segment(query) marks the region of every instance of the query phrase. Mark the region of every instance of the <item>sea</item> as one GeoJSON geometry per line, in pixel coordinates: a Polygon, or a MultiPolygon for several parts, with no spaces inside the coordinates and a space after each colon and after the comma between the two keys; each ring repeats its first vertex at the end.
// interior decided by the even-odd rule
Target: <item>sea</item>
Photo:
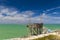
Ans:
{"type": "MultiPolygon", "coordinates": [[[[28,26],[25,24],[0,24],[0,40],[6,39],[15,38],[26,37],[28,34],[29,36],[30,31],[29,33],[29,28],[25,26],[28,26]]],[[[49,29],[54,30],[60,30],[60,24],[44,24],[43,26],[49,29]]]]}

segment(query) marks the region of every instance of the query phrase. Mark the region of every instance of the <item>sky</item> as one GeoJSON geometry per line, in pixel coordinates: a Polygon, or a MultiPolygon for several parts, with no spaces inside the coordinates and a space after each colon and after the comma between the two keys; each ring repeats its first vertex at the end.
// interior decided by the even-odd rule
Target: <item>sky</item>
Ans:
{"type": "Polygon", "coordinates": [[[60,24],[60,0],[0,0],[0,23],[9,24],[13,23],[14,24],[22,24],[25,23],[23,24],[28,23],[41,23],[42,22],[46,24],[60,24]]]}

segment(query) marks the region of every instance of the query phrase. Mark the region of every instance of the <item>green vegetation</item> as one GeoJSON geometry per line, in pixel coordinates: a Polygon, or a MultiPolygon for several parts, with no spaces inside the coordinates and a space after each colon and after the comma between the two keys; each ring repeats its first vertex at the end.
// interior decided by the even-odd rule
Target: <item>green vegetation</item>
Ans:
{"type": "Polygon", "coordinates": [[[59,37],[55,35],[50,35],[42,38],[32,39],[35,40],[60,40],[60,37],[59,37]]]}

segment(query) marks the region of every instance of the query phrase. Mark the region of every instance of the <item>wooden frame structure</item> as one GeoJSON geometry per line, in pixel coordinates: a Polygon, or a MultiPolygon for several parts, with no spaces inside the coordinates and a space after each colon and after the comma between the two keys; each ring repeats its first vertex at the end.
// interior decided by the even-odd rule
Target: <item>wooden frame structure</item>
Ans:
{"type": "Polygon", "coordinates": [[[27,26],[30,30],[30,34],[33,35],[35,35],[42,34],[43,30],[43,21],[42,23],[43,13],[41,17],[40,15],[40,23],[31,23],[31,16],[33,15],[30,15],[29,20],[29,22],[27,26]]]}
{"type": "Polygon", "coordinates": [[[37,35],[42,34],[43,28],[43,23],[38,24],[40,23],[33,23],[35,24],[30,24],[26,26],[29,27],[30,31],[30,34],[33,35],[37,35]]]}

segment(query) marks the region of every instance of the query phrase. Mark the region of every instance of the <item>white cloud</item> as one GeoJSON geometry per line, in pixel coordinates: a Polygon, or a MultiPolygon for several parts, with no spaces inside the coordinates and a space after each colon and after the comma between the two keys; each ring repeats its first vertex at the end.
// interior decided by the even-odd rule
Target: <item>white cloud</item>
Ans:
{"type": "Polygon", "coordinates": [[[60,17],[48,16],[48,15],[44,17],[43,22],[45,23],[47,23],[54,24],[52,23],[56,24],[60,24],[60,17]]]}
{"type": "MultiPolygon", "coordinates": [[[[33,23],[38,23],[42,22],[47,23],[60,23],[60,17],[58,17],[48,16],[47,14],[43,13],[42,15],[33,17],[30,17],[35,14],[33,11],[26,11],[20,12],[14,9],[12,11],[12,9],[1,6],[0,9],[0,23],[6,23],[4,24],[9,23],[30,23],[28,22],[33,23]],[[40,19],[41,17],[40,16],[42,16],[42,19],[40,19]],[[7,16],[4,16],[5,14],[7,16]],[[4,15],[2,15],[3,13],[4,15]]],[[[53,13],[56,14],[56,12],[53,13]]]]}
{"type": "Polygon", "coordinates": [[[45,11],[51,11],[55,9],[59,9],[60,7],[59,5],[59,7],[48,9],[45,11]]]}
{"type": "Polygon", "coordinates": [[[58,12],[53,12],[53,14],[58,14],[58,12]]]}
{"type": "Polygon", "coordinates": [[[44,16],[43,21],[45,23],[49,23],[60,24],[60,16],[56,16],[60,14],[59,12],[56,12],[55,8],[56,9],[60,9],[60,5],[59,7],[49,9],[45,11],[43,11],[44,16]],[[49,11],[53,11],[51,10],[55,10],[55,12],[52,13],[48,13],[49,11]],[[48,14],[49,15],[46,14],[47,12],[48,14]],[[44,15],[44,13],[45,13],[45,14],[44,15]],[[52,14],[53,14],[53,15],[52,16],[52,14]],[[54,15],[55,15],[55,16],[54,17],[54,15]]]}
{"type": "Polygon", "coordinates": [[[31,11],[26,11],[20,12],[14,9],[13,10],[9,8],[3,7],[5,6],[0,6],[0,23],[27,23],[30,16],[31,16],[35,13],[31,11]],[[12,10],[12,11],[11,12],[11,10],[12,10]],[[2,14],[3,14],[3,15],[2,16],[2,14]]]}

